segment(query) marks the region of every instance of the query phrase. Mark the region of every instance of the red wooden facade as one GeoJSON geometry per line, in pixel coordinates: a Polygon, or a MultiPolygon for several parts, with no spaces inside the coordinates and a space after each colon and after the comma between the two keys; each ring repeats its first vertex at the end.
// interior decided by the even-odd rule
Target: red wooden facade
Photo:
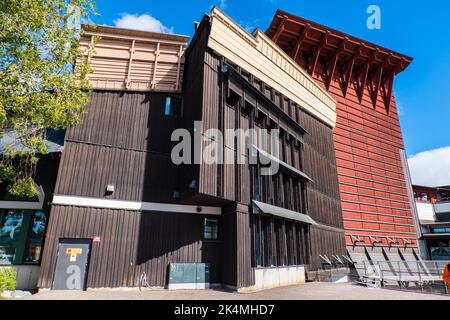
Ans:
{"type": "Polygon", "coordinates": [[[370,245],[380,240],[383,245],[417,246],[417,236],[407,188],[401,154],[404,147],[393,90],[394,77],[411,63],[412,58],[403,55],[329,28],[279,10],[276,14],[266,34],[327,89],[337,101],[337,123],[334,134],[342,206],[347,245],[361,244],[370,245]]]}

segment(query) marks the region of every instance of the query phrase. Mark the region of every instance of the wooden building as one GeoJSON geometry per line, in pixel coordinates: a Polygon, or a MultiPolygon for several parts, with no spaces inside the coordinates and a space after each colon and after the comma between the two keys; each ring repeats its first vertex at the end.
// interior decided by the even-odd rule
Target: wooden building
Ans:
{"type": "Polygon", "coordinates": [[[39,288],[58,288],[57,275],[61,261],[67,254],[72,262],[82,260],[83,287],[137,287],[145,282],[154,287],[165,287],[168,283],[170,263],[207,263],[210,271],[210,282],[239,289],[260,288],[305,282],[305,270],[316,270],[322,267],[320,255],[341,256],[346,253],[333,135],[336,118],[336,100],[261,31],[249,34],[216,7],[200,23],[188,48],[188,37],[102,27],[86,28],[81,40],[83,50],[93,49],[91,82],[94,89],[83,124],[67,132],[53,199],[39,281],[39,288]],[[178,143],[171,138],[176,128],[201,138],[201,150],[192,154],[191,160],[203,155],[206,148],[220,142],[209,134],[211,129],[225,130],[248,129],[269,133],[256,141],[239,136],[223,138],[223,163],[190,162],[177,165],[171,160],[172,149],[178,143]],[[264,175],[264,160],[277,165],[276,175],[264,175]],[[270,143],[276,132],[280,133],[274,148],[270,143]],[[85,247],[75,250],[76,243],[84,243],[85,247]],[[259,160],[251,164],[250,157],[259,160]],[[201,120],[200,128],[194,124],[201,120]]]}
{"type": "Polygon", "coordinates": [[[412,58],[341,32],[288,13],[278,9],[266,34],[330,93],[337,102],[337,120],[334,137],[339,178],[339,184],[347,246],[350,252],[356,247],[365,247],[371,250],[375,247],[391,247],[409,251],[417,249],[417,218],[415,214],[412,192],[408,178],[408,171],[398,113],[393,92],[393,83],[396,75],[406,69],[411,62],[412,58]]]}
{"type": "MultiPolygon", "coordinates": [[[[33,177],[35,185],[38,191],[38,195],[31,198],[14,196],[9,193],[6,183],[0,183],[0,268],[12,268],[16,273],[16,290],[30,290],[36,288],[40,270],[41,255],[44,244],[44,237],[48,222],[50,209],[59,163],[64,141],[64,132],[60,131],[46,130],[45,137],[49,154],[43,155],[38,154],[39,159],[33,177]]],[[[0,141],[0,156],[1,158],[6,147],[12,148],[17,151],[22,151],[27,149],[20,141],[17,131],[4,127],[0,141]]]]}

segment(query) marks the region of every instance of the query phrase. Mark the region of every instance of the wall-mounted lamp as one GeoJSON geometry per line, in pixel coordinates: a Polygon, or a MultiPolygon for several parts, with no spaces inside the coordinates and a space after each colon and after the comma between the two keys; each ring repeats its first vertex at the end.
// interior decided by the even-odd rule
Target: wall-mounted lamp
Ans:
{"type": "Polygon", "coordinates": [[[108,184],[106,188],[106,195],[112,195],[110,194],[114,193],[115,190],[114,185],[110,184],[108,184]]]}

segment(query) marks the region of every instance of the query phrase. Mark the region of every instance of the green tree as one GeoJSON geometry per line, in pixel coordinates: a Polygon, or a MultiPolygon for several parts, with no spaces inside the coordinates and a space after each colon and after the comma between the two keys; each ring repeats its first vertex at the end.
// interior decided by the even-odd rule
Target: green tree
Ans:
{"type": "Polygon", "coordinates": [[[78,50],[80,30],[77,25],[80,20],[88,22],[90,15],[95,14],[94,0],[0,0],[0,135],[7,130],[13,131],[18,136],[18,144],[24,146],[20,148],[5,147],[0,162],[0,182],[7,184],[8,193],[18,196],[32,197],[37,195],[37,189],[32,181],[39,154],[46,154],[45,130],[49,128],[59,130],[68,128],[80,123],[80,118],[89,99],[90,86],[87,77],[89,70],[89,55],[78,50]]]}

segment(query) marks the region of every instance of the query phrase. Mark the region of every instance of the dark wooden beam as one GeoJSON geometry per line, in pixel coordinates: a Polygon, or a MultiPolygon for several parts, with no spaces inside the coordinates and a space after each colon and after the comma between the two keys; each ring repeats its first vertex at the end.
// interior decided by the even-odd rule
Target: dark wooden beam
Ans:
{"type": "Polygon", "coordinates": [[[382,80],[383,72],[386,66],[389,65],[389,59],[390,59],[392,55],[388,55],[384,60],[379,66],[376,72],[376,75],[374,81],[374,89],[372,95],[372,101],[375,109],[376,105],[382,80]]]}
{"type": "Polygon", "coordinates": [[[326,46],[328,38],[330,34],[330,33],[328,30],[323,36],[321,41],[319,45],[315,49],[311,59],[309,71],[309,72],[312,77],[314,73],[317,66],[320,55],[322,48],[326,46]]]}
{"type": "Polygon", "coordinates": [[[345,46],[349,38],[345,38],[341,43],[337,50],[335,52],[328,66],[327,75],[326,86],[327,90],[328,90],[331,84],[336,68],[339,57],[340,54],[345,50],[345,46]]]}
{"type": "Polygon", "coordinates": [[[282,32],[284,32],[285,26],[286,23],[288,18],[285,16],[284,16],[281,21],[279,27],[278,27],[274,36],[272,40],[273,40],[274,43],[277,43],[278,39],[282,32]]]}
{"type": "Polygon", "coordinates": [[[384,89],[385,92],[384,97],[384,101],[387,112],[388,114],[390,109],[393,92],[393,87],[395,75],[399,72],[404,69],[403,65],[404,61],[402,58],[397,64],[387,75],[385,80],[384,89]]]}
{"type": "Polygon", "coordinates": [[[364,92],[365,87],[367,83],[370,67],[373,62],[375,59],[376,54],[379,50],[377,49],[372,52],[364,65],[362,71],[360,75],[360,81],[358,90],[358,94],[359,102],[361,103],[364,92]]]}
{"type": "Polygon", "coordinates": [[[343,96],[346,97],[349,85],[351,81],[355,62],[361,55],[361,51],[364,46],[361,42],[358,47],[346,65],[344,78],[343,85],[343,96]]]}
{"type": "Polygon", "coordinates": [[[303,29],[300,35],[297,39],[295,43],[295,44],[291,50],[289,55],[293,58],[294,62],[295,61],[299,53],[301,46],[302,42],[307,38],[307,34],[310,27],[310,24],[307,24],[303,29]]]}

